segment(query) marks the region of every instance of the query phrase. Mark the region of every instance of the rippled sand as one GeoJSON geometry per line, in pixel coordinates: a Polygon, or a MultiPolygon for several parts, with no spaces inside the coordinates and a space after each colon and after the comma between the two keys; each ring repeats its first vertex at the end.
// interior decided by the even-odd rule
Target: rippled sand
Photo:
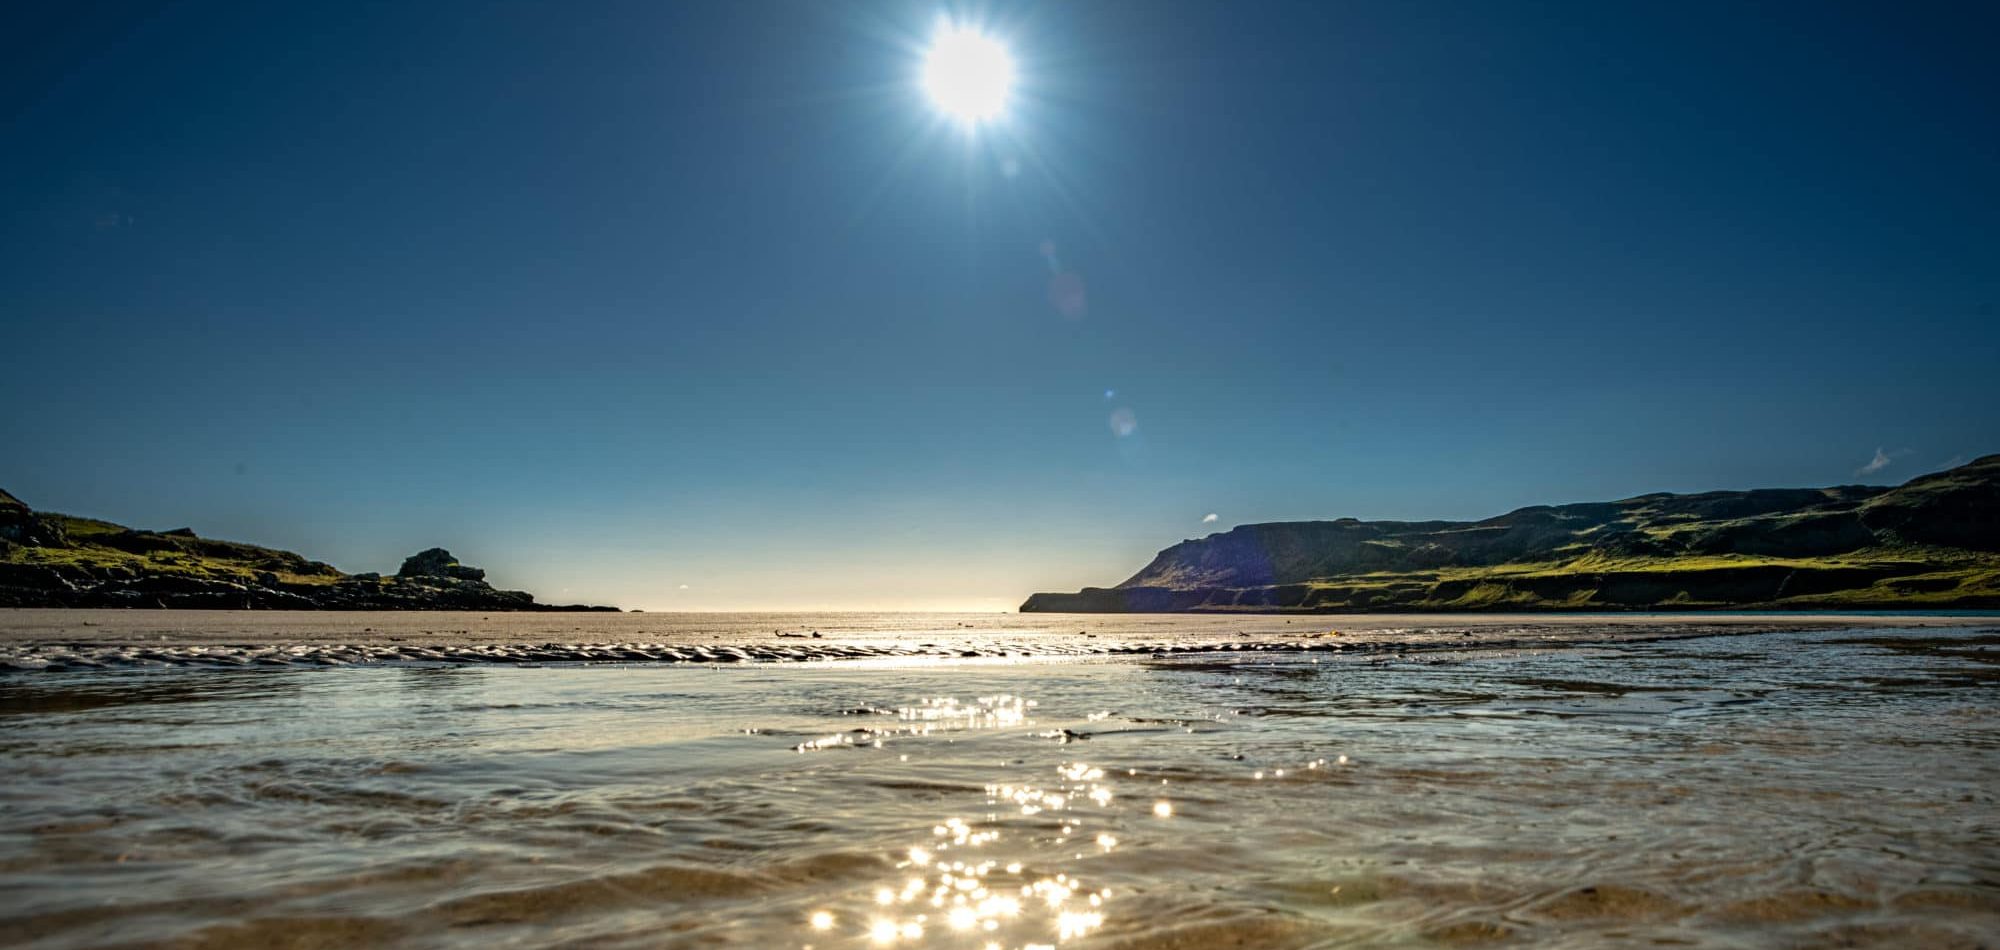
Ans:
{"type": "MultiPolygon", "coordinates": [[[[1627,627],[1520,625],[1355,637],[1379,647],[1009,658],[897,657],[826,663],[540,665],[395,661],[347,668],[152,668],[0,674],[0,942],[12,946],[330,947],[413,946],[1116,948],[1527,946],[1993,947],[2000,930],[2000,634],[1976,627],[1841,629],[1649,640],[1627,627]]],[[[1249,628],[1119,635],[1120,640],[1287,642],[1249,628]]]]}
{"type": "Polygon", "coordinates": [[[1800,614],[1430,615],[1282,616],[842,613],[826,614],[619,614],[557,615],[522,613],[96,610],[0,609],[0,672],[175,666],[318,666],[363,663],[604,663],[784,661],[914,657],[1080,656],[1237,650],[1390,651],[1472,646],[1517,647],[1664,639],[1783,630],[1825,629],[1858,623],[1891,628],[1948,626],[1965,620],[1912,615],[1863,618],[1800,614]]]}

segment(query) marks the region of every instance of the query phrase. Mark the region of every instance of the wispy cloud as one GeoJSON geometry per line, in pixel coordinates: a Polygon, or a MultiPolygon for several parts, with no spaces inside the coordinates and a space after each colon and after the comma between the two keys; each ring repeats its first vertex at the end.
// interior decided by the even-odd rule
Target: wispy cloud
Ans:
{"type": "Polygon", "coordinates": [[[1218,521],[1218,515],[1212,512],[1205,515],[1200,521],[1205,524],[1212,523],[1218,521]]]}
{"type": "Polygon", "coordinates": [[[1879,446],[1870,460],[1855,471],[1856,475],[1861,476],[1872,475],[1891,465],[1897,458],[1909,454],[1911,450],[1907,449],[1900,449],[1894,452],[1888,452],[1879,446]]]}

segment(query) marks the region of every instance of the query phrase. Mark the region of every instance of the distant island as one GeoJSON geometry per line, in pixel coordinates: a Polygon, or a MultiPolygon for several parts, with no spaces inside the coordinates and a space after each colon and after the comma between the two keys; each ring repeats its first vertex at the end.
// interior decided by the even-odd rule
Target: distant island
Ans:
{"type": "Polygon", "coordinates": [[[1620,501],[1529,507],[1479,522],[1318,521],[1253,524],[1168,547],[1143,569],[1116,587],[1031,595],[1022,612],[1340,612],[1750,609],[1823,610],[2000,608],[2000,454],[1892,488],[1860,486],[1644,495],[1620,501]]]}
{"type": "Polygon", "coordinates": [[[201,537],[188,528],[159,531],[139,530],[104,521],[33,510],[10,493],[0,489],[0,607],[114,607],[216,609],[562,611],[617,611],[615,607],[540,604],[527,592],[496,589],[487,582],[483,570],[461,564],[447,550],[435,547],[407,558],[393,577],[372,573],[350,574],[292,552],[201,537]]]}

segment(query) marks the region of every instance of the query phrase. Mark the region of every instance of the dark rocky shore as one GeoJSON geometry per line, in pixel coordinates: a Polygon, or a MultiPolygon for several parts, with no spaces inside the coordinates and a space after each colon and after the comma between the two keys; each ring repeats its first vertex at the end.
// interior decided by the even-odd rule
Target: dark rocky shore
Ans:
{"type": "Polygon", "coordinates": [[[371,573],[350,574],[292,552],[201,537],[188,528],[159,531],[139,530],[101,521],[32,510],[9,493],[0,490],[0,607],[115,607],[191,609],[571,611],[616,611],[615,607],[540,604],[529,592],[497,589],[485,580],[484,570],[461,564],[444,548],[432,548],[407,558],[394,576],[371,573]]]}

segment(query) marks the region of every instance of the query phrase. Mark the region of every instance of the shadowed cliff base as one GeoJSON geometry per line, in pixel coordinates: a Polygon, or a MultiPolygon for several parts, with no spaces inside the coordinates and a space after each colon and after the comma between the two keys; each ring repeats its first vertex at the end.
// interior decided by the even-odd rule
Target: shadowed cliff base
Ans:
{"type": "Polygon", "coordinates": [[[1779,610],[1986,609],[2000,607],[2000,454],[1890,488],[1863,486],[1645,495],[1613,502],[1528,507],[1480,522],[1371,522],[1352,520],[1250,524],[1167,548],[1135,576],[1114,587],[1031,595],[1021,610],[1069,612],[1293,611],[1320,612],[1775,609],[1779,610]]]}

